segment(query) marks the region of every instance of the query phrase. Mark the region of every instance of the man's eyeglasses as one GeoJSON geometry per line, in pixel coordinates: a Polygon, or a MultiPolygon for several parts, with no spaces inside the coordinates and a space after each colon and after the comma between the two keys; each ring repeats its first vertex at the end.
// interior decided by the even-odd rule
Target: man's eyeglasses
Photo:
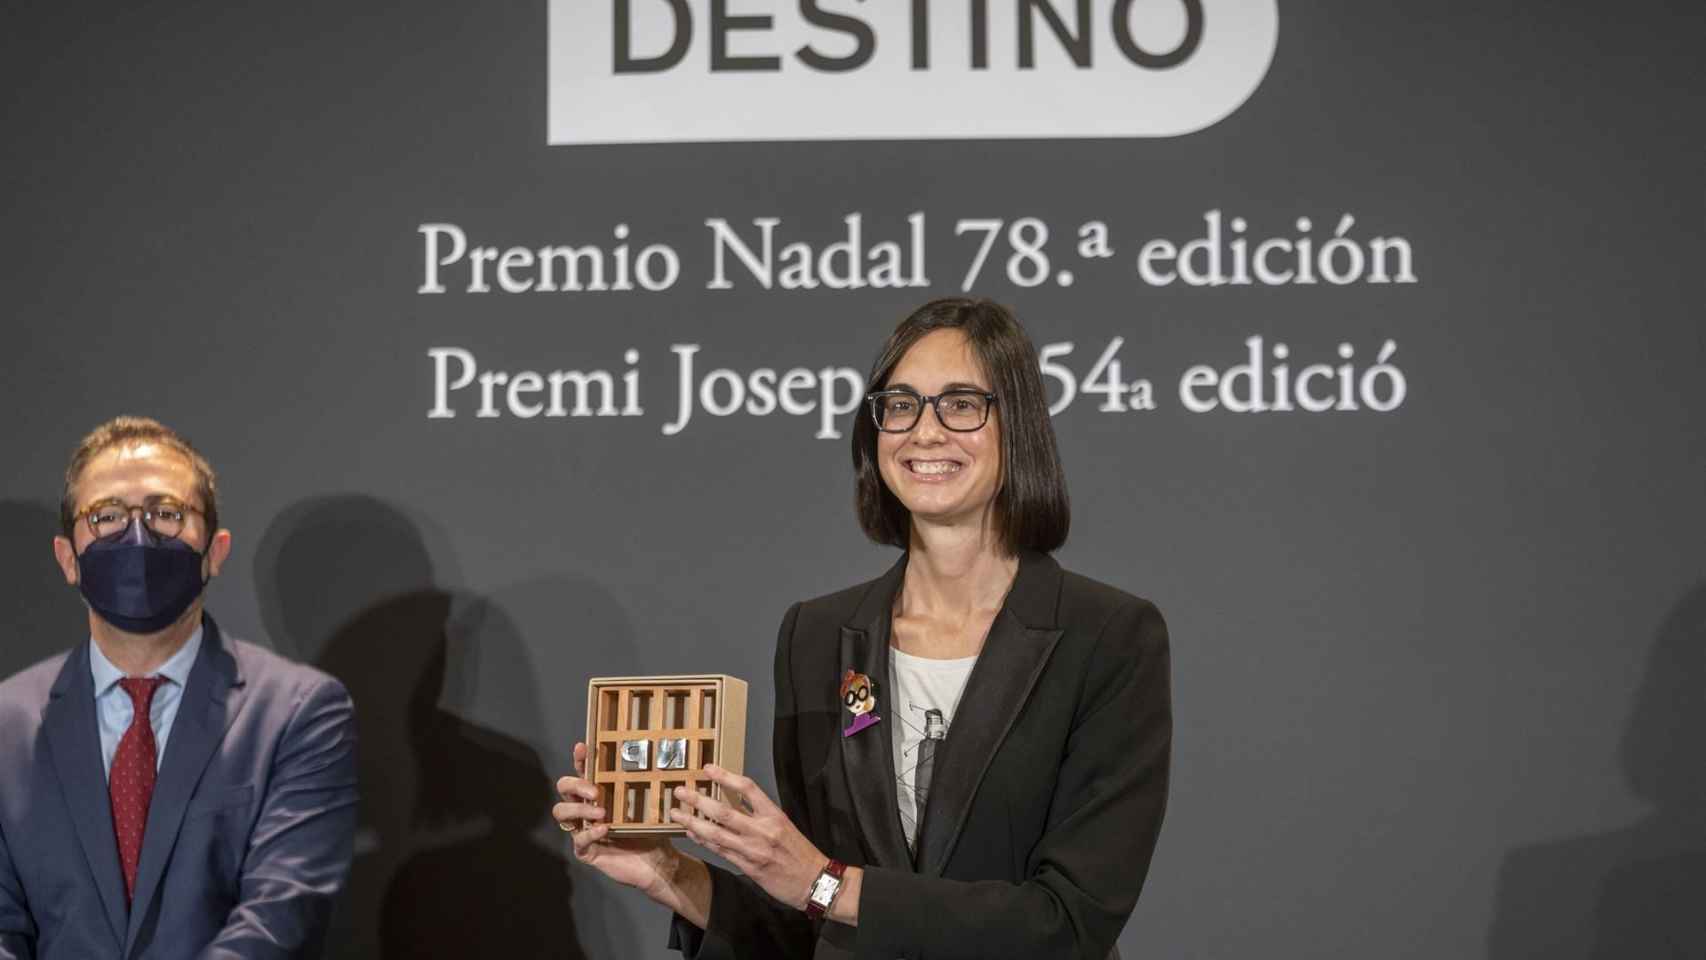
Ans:
{"type": "Polygon", "coordinates": [[[201,511],[167,495],[156,495],[145,498],[141,505],[129,505],[117,497],[99,501],[80,512],[75,519],[84,520],[96,538],[103,539],[124,533],[130,526],[132,516],[140,511],[144,525],[157,536],[170,539],[179,537],[186,525],[190,514],[201,515],[201,511]]]}
{"type": "Polygon", "coordinates": [[[908,432],[918,424],[924,404],[933,406],[938,421],[946,429],[956,432],[973,432],[980,429],[987,423],[990,410],[997,400],[995,394],[969,389],[952,389],[935,396],[925,396],[909,389],[892,389],[870,393],[867,397],[876,426],[882,432],[899,433],[908,432]]]}

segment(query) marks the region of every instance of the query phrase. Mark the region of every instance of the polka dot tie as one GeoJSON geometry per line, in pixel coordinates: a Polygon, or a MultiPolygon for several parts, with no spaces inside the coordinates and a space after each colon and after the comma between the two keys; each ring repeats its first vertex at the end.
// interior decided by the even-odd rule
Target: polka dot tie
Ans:
{"type": "Polygon", "coordinates": [[[157,747],[150,714],[152,700],[157,689],[166,682],[162,677],[141,679],[125,678],[118,682],[131,698],[134,710],[132,722],[119,742],[109,775],[109,790],[111,809],[128,903],[133,897],[144,833],[157,772],[157,747]]]}

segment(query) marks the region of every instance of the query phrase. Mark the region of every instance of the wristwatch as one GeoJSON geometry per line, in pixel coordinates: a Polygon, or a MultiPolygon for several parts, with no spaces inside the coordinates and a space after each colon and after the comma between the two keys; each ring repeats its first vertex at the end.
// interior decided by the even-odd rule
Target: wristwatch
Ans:
{"type": "Polygon", "coordinates": [[[846,868],[844,863],[831,859],[814,881],[809,892],[805,910],[809,919],[816,920],[822,918],[827,912],[840,892],[843,874],[846,868]]]}

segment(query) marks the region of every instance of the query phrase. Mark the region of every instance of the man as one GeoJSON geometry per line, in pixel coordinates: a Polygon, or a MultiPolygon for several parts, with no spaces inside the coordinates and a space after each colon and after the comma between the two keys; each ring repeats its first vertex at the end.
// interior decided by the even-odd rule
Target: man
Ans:
{"type": "Polygon", "coordinates": [[[0,683],[0,960],[177,960],[181,958],[318,957],[332,904],[349,871],[356,819],[353,704],[338,681],[225,634],[202,609],[204,588],[231,554],[232,534],[218,527],[215,475],[205,460],[179,435],[152,419],[121,417],[96,428],[76,450],[67,469],[54,552],[67,582],[80,590],[89,608],[87,640],[0,683]]]}

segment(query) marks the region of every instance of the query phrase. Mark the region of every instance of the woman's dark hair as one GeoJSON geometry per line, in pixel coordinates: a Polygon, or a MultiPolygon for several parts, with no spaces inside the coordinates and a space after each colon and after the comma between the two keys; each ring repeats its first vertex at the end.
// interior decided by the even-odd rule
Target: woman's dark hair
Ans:
{"type": "MultiPolygon", "coordinates": [[[[949,328],[963,332],[996,397],[995,411],[1001,430],[1001,485],[995,501],[995,517],[1003,547],[1010,552],[1030,551],[1051,552],[1065,543],[1071,522],[1067,490],[1033,344],[1011,311],[988,299],[946,298],[929,301],[899,323],[882,348],[867,379],[871,392],[884,389],[895,367],[914,344],[933,331],[949,328]]],[[[882,480],[877,460],[878,431],[867,404],[858,413],[850,438],[856,481],[856,506],[861,526],[869,538],[879,544],[908,547],[911,515],[882,480]]]]}

